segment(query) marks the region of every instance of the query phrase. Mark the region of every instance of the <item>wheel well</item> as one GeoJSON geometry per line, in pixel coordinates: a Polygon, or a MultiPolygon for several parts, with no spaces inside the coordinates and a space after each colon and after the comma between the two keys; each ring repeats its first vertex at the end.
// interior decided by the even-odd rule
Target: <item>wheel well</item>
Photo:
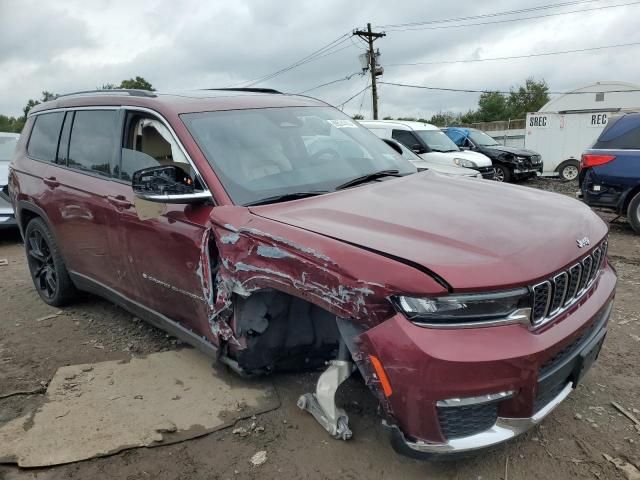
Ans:
{"type": "Polygon", "coordinates": [[[626,214],[630,203],[633,198],[638,194],[640,194],[640,185],[638,185],[626,195],[621,212],[622,214],[626,214]]]}
{"type": "Polygon", "coordinates": [[[20,227],[23,233],[23,236],[26,230],[27,226],[31,220],[35,218],[39,218],[40,215],[33,211],[24,207],[20,212],[20,227]]]}
{"type": "Polygon", "coordinates": [[[556,172],[560,172],[560,171],[566,164],[570,163],[574,163],[578,165],[578,167],[580,163],[579,160],[572,158],[565,160],[558,165],[555,170],[556,172]]]}
{"type": "Polygon", "coordinates": [[[297,370],[316,369],[327,361],[336,357],[340,336],[335,315],[308,301],[277,290],[268,289],[255,292],[248,298],[235,297],[234,328],[237,337],[244,340],[246,348],[237,353],[237,361],[240,367],[251,373],[264,373],[276,370],[297,370]]]}

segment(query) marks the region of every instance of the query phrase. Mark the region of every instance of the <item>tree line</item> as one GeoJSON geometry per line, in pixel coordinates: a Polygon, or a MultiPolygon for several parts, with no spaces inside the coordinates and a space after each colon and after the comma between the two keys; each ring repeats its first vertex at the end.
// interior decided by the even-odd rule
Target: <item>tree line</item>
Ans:
{"type": "MultiPolygon", "coordinates": [[[[23,115],[16,117],[4,115],[0,114],[0,132],[11,132],[20,133],[24,126],[29,111],[38,104],[52,100],[56,98],[57,94],[47,91],[43,91],[40,99],[29,99],[23,108],[23,115]]],[[[142,77],[137,76],[134,78],[126,79],[117,84],[110,83],[104,84],[100,87],[97,87],[98,90],[123,89],[137,89],[154,91],[152,84],[142,77]]]]}
{"type": "MultiPolygon", "coordinates": [[[[399,117],[395,120],[416,121],[432,124],[441,127],[512,119],[520,119],[525,118],[527,112],[536,112],[549,101],[549,88],[545,80],[537,81],[533,78],[528,78],[523,85],[511,88],[508,94],[497,91],[484,92],[480,95],[477,108],[469,110],[465,113],[458,113],[450,111],[441,111],[429,118],[399,117]]],[[[353,119],[363,119],[362,115],[355,115],[353,119]]],[[[387,116],[384,120],[393,120],[394,118],[387,116]]]]}

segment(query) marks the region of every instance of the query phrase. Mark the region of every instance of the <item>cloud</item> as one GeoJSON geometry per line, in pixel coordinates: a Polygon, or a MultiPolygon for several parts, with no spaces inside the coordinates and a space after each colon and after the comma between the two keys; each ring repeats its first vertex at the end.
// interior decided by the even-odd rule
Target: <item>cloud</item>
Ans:
{"type": "MultiPolygon", "coordinates": [[[[525,0],[492,2],[490,7],[482,2],[426,4],[418,0],[399,2],[356,0],[348,3],[337,0],[320,2],[284,0],[278,2],[239,0],[232,2],[211,2],[162,0],[139,2],[116,0],[69,0],[52,3],[4,0],[0,4],[0,91],[11,93],[0,96],[0,113],[18,115],[28,98],[38,98],[42,89],[60,93],[94,88],[105,83],[115,83],[138,74],[147,78],[159,91],[228,86],[264,76],[289,65],[358,26],[402,23],[464,16],[529,7],[525,0]]],[[[640,5],[612,9],[502,24],[434,30],[392,31],[375,43],[382,53],[382,64],[497,57],[638,41],[634,19],[640,11],[640,5]]],[[[546,80],[553,90],[569,90],[597,80],[635,81],[640,69],[635,59],[639,46],[598,52],[504,61],[438,65],[386,67],[382,80],[442,87],[481,89],[505,89],[523,82],[529,76],[546,80]]],[[[258,85],[296,93],[359,71],[362,45],[357,39],[344,39],[332,53],[258,85]]],[[[479,95],[409,89],[380,85],[380,110],[383,115],[406,115],[428,117],[440,110],[465,111],[476,106],[479,95]]],[[[308,92],[333,104],[341,103],[367,85],[367,76],[355,76],[351,79],[308,92]]],[[[370,115],[371,103],[369,92],[363,92],[346,105],[346,112],[370,115]]]]}

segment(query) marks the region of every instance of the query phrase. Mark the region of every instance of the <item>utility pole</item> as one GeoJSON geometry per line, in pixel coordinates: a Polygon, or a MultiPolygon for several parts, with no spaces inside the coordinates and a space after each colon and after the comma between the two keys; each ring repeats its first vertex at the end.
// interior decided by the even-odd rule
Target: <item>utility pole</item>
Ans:
{"type": "Polygon", "coordinates": [[[376,79],[377,76],[382,74],[382,69],[378,70],[376,62],[376,53],[374,52],[373,45],[374,40],[386,36],[386,33],[374,33],[371,28],[371,24],[367,23],[367,31],[355,30],[353,33],[358,36],[367,40],[369,47],[368,53],[369,57],[369,68],[371,75],[372,101],[373,116],[374,120],[378,120],[378,101],[376,79]]]}

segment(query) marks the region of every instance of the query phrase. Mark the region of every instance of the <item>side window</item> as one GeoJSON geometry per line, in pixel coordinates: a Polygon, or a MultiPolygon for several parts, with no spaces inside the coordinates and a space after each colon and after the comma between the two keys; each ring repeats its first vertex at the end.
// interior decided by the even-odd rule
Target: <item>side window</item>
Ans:
{"type": "Polygon", "coordinates": [[[392,132],[392,138],[401,143],[410,149],[416,145],[422,145],[421,143],[415,136],[411,131],[403,130],[398,130],[394,129],[392,132]]]}
{"type": "Polygon", "coordinates": [[[64,112],[55,112],[57,113],[40,114],[36,116],[34,125],[32,130],[27,149],[29,156],[36,159],[53,162],[56,158],[56,154],[60,132],[64,116],[64,112]]]}
{"type": "Polygon", "coordinates": [[[156,166],[178,165],[193,177],[195,173],[168,128],[160,121],[152,117],[131,112],[127,116],[125,123],[125,133],[123,139],[121,162],[114,173],[122,180],[131,181],[134,172],[141,169],[156,166]]]}
{"type": "Polygon", "coordinates": [[[110,175],[110,164],[116,145],[116,126],[117,112],[113,110],[81,110],[75,112],[70,138],[67,165],[76,169],[108,176],[110,175]]]}

